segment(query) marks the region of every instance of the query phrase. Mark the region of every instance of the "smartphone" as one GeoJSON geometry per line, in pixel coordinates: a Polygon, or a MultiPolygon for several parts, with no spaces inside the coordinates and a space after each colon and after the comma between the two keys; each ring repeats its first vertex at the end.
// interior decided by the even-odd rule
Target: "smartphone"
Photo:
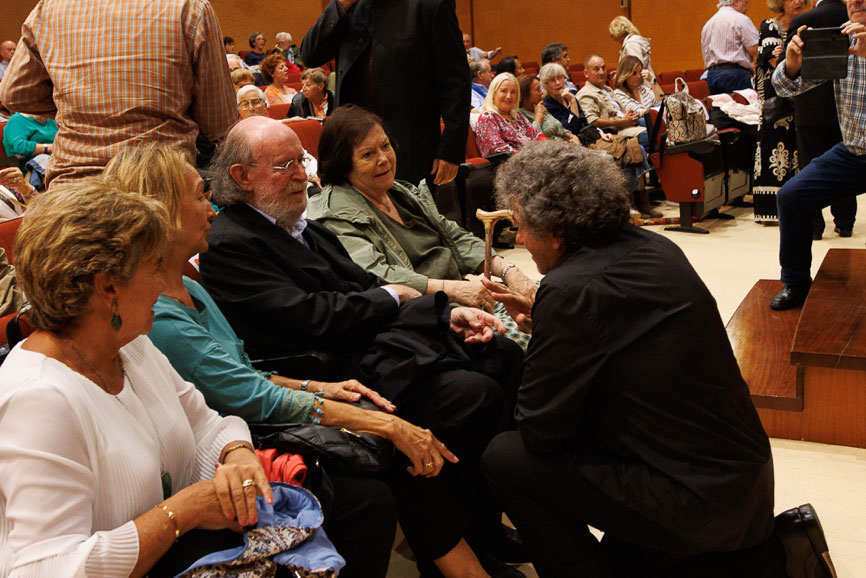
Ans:
{"type": "Polygon", "coordinates": [[[801,74],[804,80],[829,80],[846,78],[848,71],[848,61],[850,41],[849,37],[841,32],[841,27],[833,27],[831,28],[812,28],[804,30],[801,36],[804,44],[801,74]]]}

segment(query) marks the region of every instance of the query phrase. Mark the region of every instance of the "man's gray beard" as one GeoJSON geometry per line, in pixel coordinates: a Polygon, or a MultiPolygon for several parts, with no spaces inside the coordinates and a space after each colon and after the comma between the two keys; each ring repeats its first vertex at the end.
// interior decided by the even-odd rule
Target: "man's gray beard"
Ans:
{"type": "Polygon", "coordinates": [[[257,200],[257,208],[266,214],[276,219],[276,224],[283,227],[293,227],[303,214],[306,209],[306,202],[299,212],[296,207],[290,205],[276,195],[268,195],[267,198],[261,198],[257,200]]]}

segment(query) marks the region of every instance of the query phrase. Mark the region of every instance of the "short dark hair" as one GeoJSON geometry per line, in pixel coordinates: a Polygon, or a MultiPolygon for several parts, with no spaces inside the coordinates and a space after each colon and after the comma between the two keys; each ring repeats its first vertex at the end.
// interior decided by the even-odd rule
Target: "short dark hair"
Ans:
{"type": "Polygon", "coordinates": [[[251,48],[255,48],[255,40],[258,35],[260,35],[264,36],[265,35],[261,32],[255,32],[250,35],[249,40],[249,44],[251,48]]]}
{"type": "Polygon", "coordinates": [[[228,36],[224,36],[223,40],[224,42],[224,46],[230,44],[230,43],[234,43],[234,39],[232,37],[228,36]]]}
{"type": "Polygon", "coordinates": [[[318,174],[323,185],[331,184],[338,185],[346,182],[347,178],[353,167],[353,158],[354,150],[375,126],[381,126],[393,144],[393,140],[384,121],[377,115],[358,105],[348,104],[335,109],[323,126],[319,142],[318,155],[319,159],[318,174]]]}
{"type": "Polygon", "coordinates": [[[519,104],[520,108],[525,108],[524,103],[528,100],[531,90],[532,80],[539,80],[533,75],[525,74],[518,77],[518,83],[520,94],[520,102],[519,104]]]}
{"type": "Polygon", "coordinates": [[[554,140],[526,143],[518,153],[498,168],[495,179],[496,200],[500,207],[519,211],[522,226],[535,234],[550,233],[559,238],[570,248],[602,242],[610,235],[625,226],[629,220],[629,195],[625,189],[623,173],[612,161],[576,144],[554,140]]]}
{"type": "Polygon", "coordinates": [[[518,57],[515,55],[511,56],[507,56],[501,59],[499,63],[496,66],[496,73],[509,72],[516,75],[516,61],[518,57]]]}
{"type": "Polygon", "coordinates": [[[563,51],[568,50],[568,46],[562,43],[556,42],[546,45],[544,48],[541,55],[542,65],[552,62],[559,59],[563,51]]]}

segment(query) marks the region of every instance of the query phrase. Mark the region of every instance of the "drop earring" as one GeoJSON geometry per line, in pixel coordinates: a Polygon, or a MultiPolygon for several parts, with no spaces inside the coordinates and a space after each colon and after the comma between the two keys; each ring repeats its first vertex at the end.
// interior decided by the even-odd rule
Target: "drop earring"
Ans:
{"type": "Polygon", "coordinates": [[[110,322],[110,325],[114,331],[119,331],[122,326],[122,320],[117,311],[117,299],[112,300],[111,309],[112,314],[110,322]]]}

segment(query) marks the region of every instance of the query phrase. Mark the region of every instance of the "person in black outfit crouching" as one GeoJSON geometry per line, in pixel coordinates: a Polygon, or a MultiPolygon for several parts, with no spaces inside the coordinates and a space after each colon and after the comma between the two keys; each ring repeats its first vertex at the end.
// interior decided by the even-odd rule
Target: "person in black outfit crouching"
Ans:
{"type": "Polygon", "coordinates": [[[496,179],[497,199],[501,207],[512,209],[523,242],[544,276],[533,304],[502,286],[484,283],[526,329],[532,330],[516,410],[518,431],[499,434],[488,447],[481,462],[484,472],[522,537],[539,577],[682,576],[829,577],[832,567],[814,510],[806,504],[773,520],[773,465],[770,445],[734,357],[714,299],[678,247],[666,238],[630,224],[627,193],[616,165],[571,143],[549,141],[528,145],[499,169],[496,179]],[[601,544],[589,531],[588,524],[606,533],[601,544]]]}

